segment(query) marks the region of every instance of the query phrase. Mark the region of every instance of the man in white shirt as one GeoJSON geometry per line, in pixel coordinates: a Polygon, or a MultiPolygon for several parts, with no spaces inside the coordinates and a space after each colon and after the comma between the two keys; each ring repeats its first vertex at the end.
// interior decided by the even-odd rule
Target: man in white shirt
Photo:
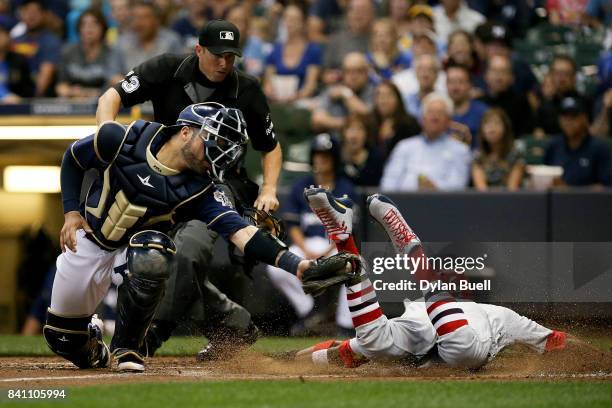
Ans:
{"type": "Polygon", "coordinates": [[[477,26],[485,22],[486,18],[481,14],[476,11],[469,8],[464,0],[441,0],[440,4],[433,9],[435,29],[441,41],[446,43],[449,35],[453,32],[460,29],[473,34],[477,26]]]}
{"type": "Polygon", "coordinates": [[[393,150],[385,167],[380,189],[389,192],[414,191],[419,189],[442,190],[459,190],[464,189],[468,186],[471,157],[468,146],[456,140],[449,135],[448,131],[453,110],[453,103],[447,96],[437,93],[431,93],[423,99],[422,134],[399,142],[393,150]]]}

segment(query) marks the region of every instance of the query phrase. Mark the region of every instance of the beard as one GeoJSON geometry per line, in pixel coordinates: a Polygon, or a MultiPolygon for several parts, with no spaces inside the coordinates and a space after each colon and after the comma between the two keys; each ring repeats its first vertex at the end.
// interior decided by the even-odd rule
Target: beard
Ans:
{"type": "Polygon", "coordinates": [[[189,143],[185,145],[181,148],[181,152],[186,163],[190,170],[198,174],[203,175],[207,173],[210,168],[210,164],[206,160],[202,160],[197,157],[193,151],[193,145],[195,136],[193,136],[189,143]]]}

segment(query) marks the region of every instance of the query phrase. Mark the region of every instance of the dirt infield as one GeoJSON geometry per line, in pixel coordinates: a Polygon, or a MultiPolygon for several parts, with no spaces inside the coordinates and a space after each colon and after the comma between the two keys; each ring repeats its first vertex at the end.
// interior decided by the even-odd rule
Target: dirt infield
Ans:
{"type": "Polygon", "coordinates": [[[580,341],[572,341],[567,349],[543,355],[538,355],[523,347],[515,347],[504,352],[484,368],[475,372],[441,367],[418,369],[393,365],[367,364],[356,369],[322,368],[275,360],[254,352],[245,352],[230,361],[211,363],[200,363],[189,357],[161,357],[148,359],[146,372],[139,374],[120,374],[110,369],[96,370],[80,370],[60,358],[52,357],[6,357],[0,358],[0,388],[18,387],[31,388],[46,386],[79,386],[133,382],[164,382],[187,381],[275,379],[292,379],[324,381],[329,380],[355,380],[367,378],[374,380],[435,380],[439,379],[476,380],[501,380],[554,381],[567,379],[591,381],[612,381],[612,354],[592,347],[580,341]]]}

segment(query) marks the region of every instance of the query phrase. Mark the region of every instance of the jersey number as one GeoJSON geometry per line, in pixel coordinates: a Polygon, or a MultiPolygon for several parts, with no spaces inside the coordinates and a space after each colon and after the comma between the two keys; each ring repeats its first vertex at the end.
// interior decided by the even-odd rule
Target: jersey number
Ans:
{"type": "Polygon", "coordinates": [[[121,84],[122,89],[127,93],[131,93],[138,89],[140,84],[139,81],[138,76],[135,75],[128,78],[129,79],[124,79],[121,84]]]}

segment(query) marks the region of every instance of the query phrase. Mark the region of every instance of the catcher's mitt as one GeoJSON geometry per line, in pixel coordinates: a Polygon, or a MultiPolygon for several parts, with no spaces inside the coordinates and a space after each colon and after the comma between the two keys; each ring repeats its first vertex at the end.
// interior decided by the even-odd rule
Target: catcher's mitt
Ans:
{"type": "Polygon", "coordinates": [[[245,207],[242,216],[248,223],[270,233],[281,241],[285,241],[286,237],[286,230],[283,221],[279,219],[270,213],[253,207],[245,207]]]}
{"type": "Polygon", "coordinates": [[[302,287],[305,293],[314,296],[320,296],[327,288],[347,282],[357,277],[359,272],[361,262],[359,256],[345,252],[341,252],[326,258],[320,258],[313,262],[311,266],[302,275],[302,287]]]}

